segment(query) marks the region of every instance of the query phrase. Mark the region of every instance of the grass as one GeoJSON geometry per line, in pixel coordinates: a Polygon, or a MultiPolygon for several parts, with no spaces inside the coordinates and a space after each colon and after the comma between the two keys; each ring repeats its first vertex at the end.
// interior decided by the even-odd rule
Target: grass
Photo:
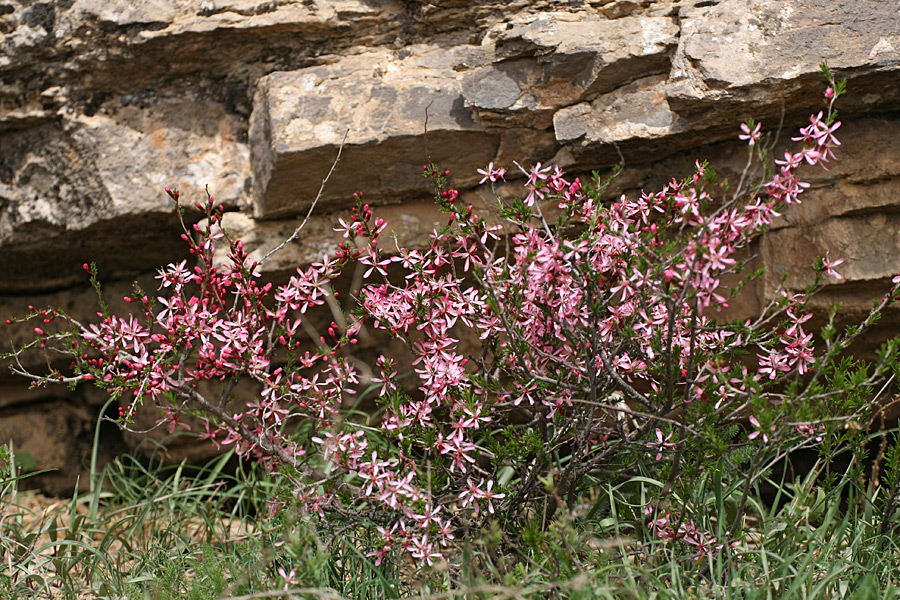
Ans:
{"type": "MultiPolygon", "coordinates": [[[[275,493],[276,481],[244,463],[234,473],[227,470],[228,454],[201,468],[151,466],[125,455],[97,474],[93,491],[50,506],[36,503],[34,494],[20,492],[15,453],[4,446],[0,456],[0,598],[37,598],[149,600],[179,598],[194,600],[270,598],[373,599],[405,598],[616,599],[717,598],[725,599],[900,598],[900,538],[891,527],[882,527],[883,491],[868,491],[854,474],[842,474],[825,486],[812,475],[795,484],[779,483],[775,499],[751,501],[751,520],[734,548],[721,548],[698,559],[687,543],[657,539],[647,527],[642,508],[660,482],[639,478],[586,491],[581,500],[544,528],[536,517],[468,534],[460,567],[417,571],[400,555],[377,566],[361,551],[369,534],[365,524],[346,522],[329,530],[289,509],[273,519],[266,502],[275,493]],[[285,586],[283,576],[294,569],[293,584],[285,586]]],[[[722,539],[732,539],[725,530],[741,485],[697,487],[694,497],[677,499],[699,525],[722,539]]]]}

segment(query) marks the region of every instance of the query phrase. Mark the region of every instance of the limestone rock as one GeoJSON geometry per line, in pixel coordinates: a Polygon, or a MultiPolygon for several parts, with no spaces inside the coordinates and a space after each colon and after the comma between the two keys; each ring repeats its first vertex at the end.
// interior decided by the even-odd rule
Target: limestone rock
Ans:
{"type": "MultiPolygon", "coordinates": [[[[802,173],[802,178],[811,184],[811,189],[804,195],[811,200],[794,207],[773,224],[773,228],[788,227],[804,227],[811,223],[822,222],[835,217],[846,216],[891,213],[896,205],[895,182],[900,173],[900,164],[892,152],[886,151],[900,135],[900,124],[896,120],[881,118],[858,118],[842,124],[837,133],[843,144],[836,149],[837,160],[829,162],[827,170],[806,168],[802,173]]],[[[900,260],[899,256],[892,258],[900,260]]]]}
{"type": "Polygon", "coordinates": [[[483,44],[491,56],[491,64],[473,69],[462,77],[463,92],[467,103],[473,107],[486,123],[505,125],[528,123],[532,127],[547,128],[555,110],[595,97],[639,78],[669,72],[670,54],[677,44],[678,28],[672,19],[664,17],[630,17],[612,21],[597,17],[564,13],[544,13],[512,20],[489,31],[483,44]]]}
{"type": "Polygon", "coordinates": [[[624,153],[627,162],[644,162],[647,155],[662,156],[704,143],[733,139],[736,125],[747,118],[796,125],[816,108],[822,93],[819,65],[826,56],[834,71],[848,78],[850,88],[865,91],[842,98],[841,113],[865,113],[898,105],[900,91],[895,84],[900,65],[900,31],[893,25],[892,8],[882,2],[872,1],[838,4],[822,0],[799,7],[789,3],[771,1],[727,0],[715,3],[699,3],[680,7],[680,35],[670,71],[663,77],[647,77],[586,102],[571,105],[553,113],[555,134],[586,167],[618,163],[618,150],[624,153]]]}
{"type": "Polygon", "coordinates": [[[856,99],[846,99],[859,107],[896,102],[898,93],[895,86],[885,84],[900,67],[900,32],[896,25],[896,6],[877,0],[846,2],[815,0],[802,5],[778,1],[725,0],[715,3],[700,3],[680,8],[681,35],[672,70],[668,93],[671,108],[680,114],[713,113],[719,117],[734,118],[737,107],[740,115],[752,110],[757,113],[766,108],[771,112],[781,107],[783,101],[794,107],[802,95],[811,95],[820,88],[819,65],[826,58],[833,69],[849,77],[852,86],[866,91],[856,99]]]}
{"type": "Polygon", "coordinates": [[[788,289],[799,290],[812,283],[813,273],[808,267],[827,250],[833,258],[843,258],[846,262],[838,269],[845,279],[830,282],[829,302],[839,301],[850,308],[860,311],[870,309],[872,301],[888,290],[891,278],[900,271],[900,217],[896,212],[896,181],[900,168],[895,158],[883,149],[900,134],[900,123],[883,119],[858,119],[840,127],[842,145],[838,150],[839,160],[829,163],[829,172],[814,167],[804,170],[800,176],[811,185],[800,206],[794,206],[773,224],[773,229],[763,238],[763,260],[768,269],[764,294],[771,295],[784,274],[788,289]],[[866,288],[873,293],[859,291],[866,288]]]}
{"type": "MultiPolygon", "coordinates": [[[[890,287],[890,278],[900,272],[900,235],[900,216],[893,214],[882,214],[872,213],[831,218],[819,223],[815,228],[797,227],[784,228],[770,233],[764,237],[764,256],[768,269],[768,293],[772,292],[778,284],[782,275],[786,276],[785,284],[789,290],[800,290],[813,282],[813,271],[809,268],[828,249],[831,257],[843,257],[847,264],[839,267],[845,283],[879,281],[885,284],[884,291],[890,287]]],[[[849,298],[854,307],[871,307],[871,299],[853,292],[849,298]]],[[[837,289],[841,283],[832,283],[837,289]]]]}
{"type": "MultiPolygon", "coordinates": [[[[316,197],[322,180],[328,174],[346,133],[346,140],[340,160],[322,195],[322,209],[351,205],[353,192],[365,190],[376,203],[399,202],[429,189],[422,177],[422,164],[433,163],[450,167],[457,176],[457,185],[469,186],[478,180],[475,171],[493,159],[499,144],[499,135],[482,130],[464,101],[453,67],[460,59],[438,47],[422,46],[391,52],[369,52],[347,57],[332,65],[271,74],[260,81],[250,126],[254,183],[254,215],[260,218],[292,216],[306,211],[316,197]]],[[[464,55],[471,50],[463,47],[458,53],[464,55]]]]}
{"type": "Polygon", "coordinates": [[[241,126],[233,115],[227,115],[220,104],[189,99],[170,98],[163,99],[146,109],[128,106],[111,115],[79,116],[72,121],[72,138],[82,152],[91,155],[101,182],[109,193],[110,203],[108,210],[115,215],[139,215],[151,212],[169,211],[165,195],[159,193],[167,185],[181,190],[187,199],[200,200],[207,185],[219,203],[229,207],[241,207],[249,164],[249,148],[237,139],[241,126]]]}
{"type": "Polygon", "coordinates": [[[73,285],[83,282],[82,264],[97,260],[105,277],[120,276],[155,268],[177,254],[180,230],[174,206],[163,189],[167,186],[180,189],[188,203],[204,199],[206,185],[221,203],[235,208],[242,204],[249,168],[249,149],[237,140],[238,123],[217,104],[173,98],[162,99],[149,108],[126,107],[113,114],[75,115],[60,125],[50,124],[0,135],[0,244],[8,257],[0,266],[0,289],[8,292],[73,285]]]}
{"type": "Polygon", "coordinates": [[[599,4],[599,13],[610,19],[617,19],[622,17],[629,16],[641,9],[645,9],[651,4],[652,0],[599,0],[599,2],[595,0],[594,4],[599,4]]]}
{"type": "Polygon", "coordinates": [[[554,130],[557,141],[568,145],[581,162],[596,164],[616,162],[618,151],[622,152],[627,162],[645,162],[648,152],[660,157],[659,142],[664,139],[666,143],[665,153],[670,153],[684,147],[692,141],[696,131],[689,128],[686,120],[669,109],[665,94],[666,76],[656,76],[641,79],[600,96],[592,102],[578,104],[561,109],[554,114],[554,130]]]}

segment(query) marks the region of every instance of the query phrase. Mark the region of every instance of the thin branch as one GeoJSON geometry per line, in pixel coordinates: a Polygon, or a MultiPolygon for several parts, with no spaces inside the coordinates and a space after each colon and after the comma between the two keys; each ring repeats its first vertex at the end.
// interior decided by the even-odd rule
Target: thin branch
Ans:
{"type": "Polygon", "coordinates": [[[296,239],[301,231],[309,221],[314,210],[323,193],[325,186],[335,169],[340,159],[345,142],[349,133],[349,128],[345,133],[340,144],[337,155],[328,173],[322,182],[320,188],[303,221],[288,238],[276,247],[269,251],[259,262],[261,266],[268,258],[296,239]]]}

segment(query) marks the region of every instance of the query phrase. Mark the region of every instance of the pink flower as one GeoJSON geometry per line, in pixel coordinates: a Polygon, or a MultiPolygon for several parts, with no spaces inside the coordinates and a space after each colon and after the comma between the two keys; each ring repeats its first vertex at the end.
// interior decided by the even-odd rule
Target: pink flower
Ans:
{"type": "Polygon", "coordinates": [[[298,585],[303,582],[296,576],[296,568],[292,568],[288,573],[280,566],[277,571],[279,575],[284,583],[282,591],[288,592],[291,586],[298,585]]]}
{"type": "Polygon", "coordinates": [[[842,258],[831,261],[827,250],[822,262],[823,267],[828,275],[835,278],[835,279],[842,280],[843,276],[834,270],[834,269],[845,261],[842,258]]]}
{"type": "Polygon", "coordinates": [[[529,174],[529,177],[525,186],[535,186],[540,181],[548,180],[548,174],[551,170],[550,166],[542,168],[542,163],[538,162],[529,174]]]}
{"type": "Polygon", "coordinates": [[[495,169],[491,161],[486,169],[477,169],[478,173],[484,176],[480,181],[479,184],[483,184],[489,180],[493,183],[497,181],[497,179],[504,179],[506,168],[499,168],[495,169]]]}
{"type": "Polygon", "coordinates": [[[758,141],[761,135],[761,123],[756,124],[752,131],[751,130],[749,124],[743,123],[740,127],[744,133],[738,136],[741,141],[748,141],[748,146],[754,146],[758,141]]]}
{"type": "Polygon", "coordinates": [[[655,458],[656,461],[660,461],[663,456],[664,450],[676,447],[676,443],[669,442],[673,435],[672,431],[664,438],[662,432],[659,428],[656,428],[656,434],[657,442],[650,444],[651,448],[657,448],[658,452],[655,458]]]}
{"type": "Polygon", "coordinates": [[[482,489],[486,481],[482,478],[477,485],[469,478],[466,479],[467,487],[459,496],[463,507],[467,506],[475,500],[480,499],[486,499],[489,513],[494,514],[494,508],[492,502],[492,498],[500,499],[505,497],[505,494],[493,492],[492,489],[494,481],[488,481],[487,486],[482,489]]]}
{"type": "MultiPolygon", "coordinates": [[[[763,443],[768,444],[769,442],[769,438],[763,427],[755,416],[751,415],[749,419],[750,423],[757,429],[749,434],[746,439],[751,440],[761,436],[763,443]]],[[[777,426],[773,423],[768,430],[772,432],[776,431],[777,426]]]]}
{"type": "Polygon", "coordinates": [[[817,442],[822,442],[824,438],[822,434],[826,428],[821,423],[816,426],[808,423],[803,423],[795,426],[796,431],[806,438],[812,438],[817,442]]]}

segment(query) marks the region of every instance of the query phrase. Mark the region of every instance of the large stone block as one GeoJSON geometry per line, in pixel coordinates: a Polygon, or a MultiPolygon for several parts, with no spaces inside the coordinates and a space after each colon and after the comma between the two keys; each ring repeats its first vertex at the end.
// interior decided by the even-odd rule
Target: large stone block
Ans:
{"type": "Polygon", "coordinates": [[[527,123],[532,127],[547,128],[555,110],[598,96],[640,78],[669,72],[670,57],[678,41],[678,28],[673,19],[665,17],[628,17],[613,21],[592,15],[553,12],[514,18],[488,32],[484,44],[492,63],[472,69],[461,77],[465,100],[487,122],[508,126],[527,123]]]}
{"type": "MultiPolygon", "coordinates": [[[[843,144],[835,149],[837,159],[828,163],[828,171],[818,168],[805,168],[800,173],[801,180],[810,183],[810,188],[803,196],[802,204],[794,206],[772,225],[774,229],[782,227],[809,227],[836,217],[895,213],[900,185],[900,150],[895,142],[900,136],[900,121],[882,118],[860,118],[844,123],[836,133],[843,144]]],[[[900,269],[900,255],[893,257],[897,264],[894,270],[900,269]]],[[[836,238],[834,242],[840,245],[844,238],[836,238]]]]}
{"type": "Polygon", "coordinates": [[[63,2],[7,0],[0,10],[0,130],[38,119],[52,119],[60,106],[90,112],[121,97],[166,90],[179,92],[203,86],[221,93],[227,102],[243,103],[244,90],[258,77],[276,69],[292,69],[320,62],[319,55],[340,52],[353,45],[378,45],[395,41],[403,26],[403,4],[398,2],[371,2],[363,0],[279,0],[271,3],[242,0],[108,0],[67,0],[63,2]]]}
{"type": "Polygon", "coordinates": [[[553,121],[555,138],[569,149],[582,165],[600,165],[618,162],[620,151],[628,163],[645,163],[649,157],[659,158],[697,143],[697,131],[690,128],[688,122],[670,109],[665,96],[666,76],[652,76],[635,81],[598,97],[591,102],[584,102],[561,109],[554,114],[553,121]]]}
{"type": "Polygon", "coordinates": [[[900,30],[893,24],[892,7],[874,0],[840,4],[822,0],[801,6],[784,2],[751,2],[747,0],[727,0],[715,3],[697,3],[679,8],[680,34],[671,69],[664,77],[646,77],[598,96],[591,101],[572,104],[553,113],[555,137],[583,164],[589,167],[616,163],[620,150],[628,162],[646,163],[648,156],[660,157],[688,148],[733,138],[738,123],[751,117],[775,128],[781,120],[789,128],[804,121],[811,112],[821,108],[822,79],[818,65],[826,58],[837,73],[848,78],[851,93],[841,99],[841,113],[859,113],[893,109],[900,101],[900,88],[896,84],[900,69],[900,30]]]}
{"type": "Polygon", "coordinates": [[[815,227],[787,227],[767,233],[762,242],[762,257],[767,270],[763,293],[766,298],[772,297],[783,280],[787,290],[799,291],[814,282],[813,264],[828,249],[832,258],[843,257],[846,262],[838,268],[844,279],[838,282],[830,282],[826,305],[840,302],[847,308],[858,312],[871,308],[872,302],[885,294],[891,288],[891,278],[900,271],[900,235],[900,214],[871,213],[832,218],[817,223],[815,227]]]}
{"type": "Polygon", "coordinates": [[[725,0],[721,2],[684,5],[680,10],[681,35],[674,61],[668,91],[671,108],[680,114],[713,112],[720,117],[738,118],[780,109],[785,100],[789,109],[803,96],[820,89],[819,64],[826,58],[832,67],[867,86],[864,92],[844,101],[862,108],[894,102],[898,99],[897,86],[888,83],[900,68],[900,31],[896,23],[896,5],[878,0],[857,0],[850,2],[815,0],[801,4],[772,0],[725,0]]]}
{"type": "Polygon", "coordinates": [[[318,192],[321,182],[331,168],[346,133],[346,139],[341,158],[322,195],[322,209],[349,205],[355,191],[365,191],[376,203],[400,202],[429,189],[422,177],[422,164],[433,162],[456,173],[455,185],[468,186],[479,180],[475,170],[493,160],[499,145],[499,134],[484,131],[466,105],[453,66],[474,50],[464,47],[452,52],[433,46],[415,46],[392,52],[368,52],[343,58],[333,65],[270,74],[260,81],[250,124],[254,185],[254,214],[259,218],[287,217],[307,211],[318,192]]]}
{"type": "Polygon", "coordinates": [[[146,108],[127,106],[114,113],[67,115],[60,124],[49,124],[0,135],[0,238],[7,259],[0,264],[0,292],[45,289],[82,283],[84,275],[81,264],[97,260],[105,276],[125,276],[155,267],[181,254],[180,229],[174,206],[163,189],[167,186],[181,189],[188,204],[205,198],[206,185],[221,203],[234,208],[242,204],[249,173],[249,151],[247,145],[238,141],[239,123],[217,103],[187,98],[162,98],[146,108]]]}

